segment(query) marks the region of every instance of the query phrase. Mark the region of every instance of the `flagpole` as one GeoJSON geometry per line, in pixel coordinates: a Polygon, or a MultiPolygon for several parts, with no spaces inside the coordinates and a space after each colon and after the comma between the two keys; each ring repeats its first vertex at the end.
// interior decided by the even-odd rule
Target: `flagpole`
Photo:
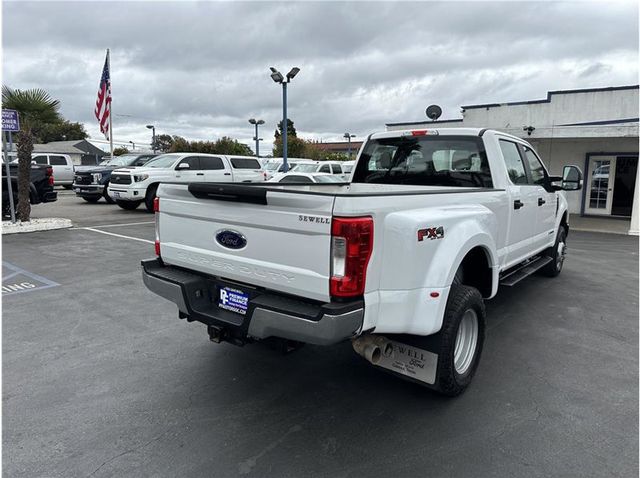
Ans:
{"type": "MultiPolygon", "coordinates": [[[[112,119],[113,115],[112,106],[112,101],[109,105],[109,130],[110,152],[110,157],[112,158],[114,157],[113,152],[113,134],[112,119]]],[[[111,90],[111,78],[110,55],[110,51],[111,50],[107,49],[107,60],[109,76],[109,90],[111,90]]],[[[112,94],[109,94],[110,98],[112,98],[112,94]]]]}

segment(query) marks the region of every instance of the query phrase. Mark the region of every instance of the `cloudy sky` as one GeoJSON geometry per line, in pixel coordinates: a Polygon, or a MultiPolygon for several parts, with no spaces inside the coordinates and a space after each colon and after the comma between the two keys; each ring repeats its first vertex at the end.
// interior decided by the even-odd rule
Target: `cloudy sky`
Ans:
{"type": "Polygon", "coordinates": [[[289,117],[293,119],[300,137],[338,141],[346,130],[360,138],[390,122],[423,120],[425,107],[435,102],[443,107],[443,119],[458,118],[460,105],[544,98],[549,90],[627,85],[638,83],[638,7],[636,2],[422,2],[418,3],[312,2],[45,2],[5,1],[3,7],[3,83],[15,88],[44,88],[61,101],[61,111],[68,120],[83,122],[92,139],[102,139],[93,112],[106,47],[111,49],[114,132],[115,142],[150,143],[145,124],[155,124],[158,133],[178,134],[189,139],[214,139],[227,135],[253,146],[251,116],[264,119],[262,154],[270,150],[276,123],[281,119],[281,88],[269,78],[269,65],[286,72],[295,65],[302,69],[289,88],[289,117]]]}

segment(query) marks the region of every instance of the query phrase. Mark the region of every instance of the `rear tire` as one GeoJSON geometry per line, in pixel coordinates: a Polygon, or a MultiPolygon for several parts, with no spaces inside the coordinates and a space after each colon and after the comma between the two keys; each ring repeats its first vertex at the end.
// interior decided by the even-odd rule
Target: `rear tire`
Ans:
{"type": "Polygon", "coordinates": [[[116,204],[121,208],[125,210],[134,210],[138,208],[142,201],[121,201],[115,200],[116,204]]]}
{"type": "Polygon", "coordinates": [[[557,235],[555,245],[544,252],[545,256],[551,257],[552,261],[541,269],[541,273],[549,277],[555,277],[559,275],[562,270],[566,254],[566,239],[567,235],[565,226],[561,225],[557,235]]]}
{"type": "Polygon", "coordinates": [[[147,192],[145,198],[145,205],[148,212],[153,213],[154,211],[154,201],[158,187],[158,186],[159,185],[155,184],[148,187],[147,192]]]}
{"type": "Polygon", "coordinates": [[[454,284],[450,290],[445,311],[442,328],[440,332],[441,338],[436,382],[434,386],[437,391],[445,395],[454,396],[461,394],[470,384],[478,366],[484,342],[486,317],[484,303],[480,292],[472,287],[454,284]]]}
{"type": "Polygon", "coordinates": [[[109,196],[108,193],[108,187],[109,183],[107,183],[104,185],[103,196],[105,200],[108,204],[115,204],[116,201],[109,196]]]}
{"type": "Polygon", "coordinates": [[[82,199],[89,203],[95,204],[96,203],[99,201],[100,197],[82,197],[82,199]]]}

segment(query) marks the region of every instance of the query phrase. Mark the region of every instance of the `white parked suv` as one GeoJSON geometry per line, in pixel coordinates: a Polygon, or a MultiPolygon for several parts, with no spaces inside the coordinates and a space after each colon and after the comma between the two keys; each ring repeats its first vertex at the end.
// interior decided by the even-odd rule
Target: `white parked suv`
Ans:
{"type": "MultiPolygon", "coordinates": [[[[383,132],[370,135],[361,149],[349,184],[165,184],[157,192],[155,259],[143,261],[143,278],[147,288],[177,304],[179,317],[206,323],[211,341],[242,344],[269,338],[324,345],[350,339],[356,352],[375,366],[448,395],[458,395],[469,385],[480,360],[486,330],[484,301],[497,295],[499,288],[512,286],[537,271],[552,278],[561,274],[569,229],[567,203],[563,190],[581,189],[581,173],[576,166],[566,166],[563,176],[551,176],[530,144],[518,137],[485,129],[453,128],[383,132]]],[[[542,322],[532,327],[550,326],[542,322]]]]}
{"type": "Polygon", "coordinates": [[[142,167],[117,169],[112,174],[108,189],[108,194],[121,208],[129,210],[135,209],[144,202],[148,211],[152,212],[154,200],[159,184],[166,182],[174,183],[213,182],[264,182],[264,175],[259,162],[255,157],[215,155],[200,153],[170,153],[156,157],[142,167]]]}
{"type": "MultiPolygon", "coordinates": [[[[74,179],[75,167],[69,155],[54,153],[32,153],[32,163],[43,165],[50,165],[53,170],[54,185],[59,185],[63,186],[67,189],[71,189],[74,179]]],[[[17,163],[17,159],[11,162],[17,163]]]]}

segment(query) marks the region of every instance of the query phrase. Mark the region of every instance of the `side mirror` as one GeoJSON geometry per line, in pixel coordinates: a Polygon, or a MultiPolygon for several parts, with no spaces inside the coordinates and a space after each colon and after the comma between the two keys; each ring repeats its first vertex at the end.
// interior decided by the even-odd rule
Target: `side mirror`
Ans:
{"type": "Polygon", "coordinates": [[[561,186],[562,190],[569,191],[576,191],[582,189],[582,178],[583,178],[581,170],[576,166],[570,165],[564,167],[563,171],[562,180],[561,186]]]}
{"type": "Polygon", "coordinates": [[[190,169],[190,165],[187,163],[181,163],[177,165],[176,170],[186,170],[190,169]]]}

